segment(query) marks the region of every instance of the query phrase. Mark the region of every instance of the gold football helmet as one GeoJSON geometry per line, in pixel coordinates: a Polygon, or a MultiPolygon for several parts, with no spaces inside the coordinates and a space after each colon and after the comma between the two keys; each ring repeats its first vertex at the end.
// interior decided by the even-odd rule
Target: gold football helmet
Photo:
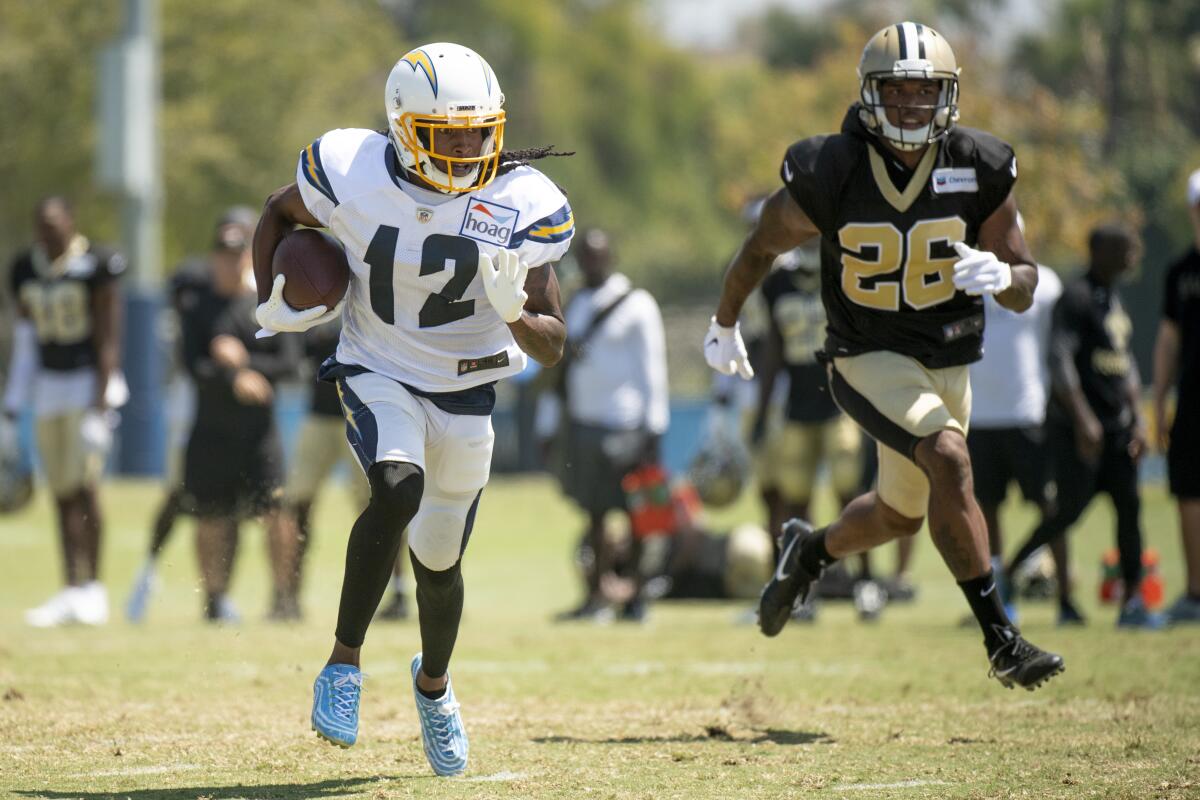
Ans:
{"type": "Polygon", "coordinates": [[[860,81],[861,119],[867,128],[900,150],[918,150],[946,136],[958,120],[958,76],[960,71],[950,45],[937,31],[918,23],[902,22],[884,28],[873,36],[864,48],[857,72],[860,81]],[[881,84],[889,80],[938,80],[940,89],[933,116],[925,127],[907,130],[888,121],[880,91],[881,84]]]}

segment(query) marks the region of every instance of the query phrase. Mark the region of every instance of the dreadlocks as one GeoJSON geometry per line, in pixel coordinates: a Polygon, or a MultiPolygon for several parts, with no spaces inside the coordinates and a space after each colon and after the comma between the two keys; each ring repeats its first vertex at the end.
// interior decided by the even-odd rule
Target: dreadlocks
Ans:
{"type": "Polygon", "coordinates": [[[535,147],[512,151],[501,151],[497,175],[503,175],[521,165],[527,165],[531,161],[547,157],[566,157],[574,155],[576,151],[568,151],[562,152],[554,150],[554,145],[535,147]]]}
{"type": "MultiPolygon", "coordinates": [[[[574,155],[576,151],[568,151],[562,152],[553,150],[554,145],[545,145],[547,146],[535,147],[512,151],[501,151],[497,171],[497,177],[505,174],[522,165],[528,165],[528,162],[546,157],[566,157],[574,155]]],[[[554,184],[564,196],[568,196],[566,190],[555,181],[554,184]]]]}

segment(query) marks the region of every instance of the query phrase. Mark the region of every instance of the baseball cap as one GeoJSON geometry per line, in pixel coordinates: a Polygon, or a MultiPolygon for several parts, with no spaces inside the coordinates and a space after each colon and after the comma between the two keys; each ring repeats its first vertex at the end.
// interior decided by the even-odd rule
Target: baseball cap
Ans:
{"type": "Polygon", "coordinates": [[[245,250],[250,245],[258,219],[258,214],[252,209],[246,206],[233,206],[226,210],[217,221],[214,233],[213,248],[219,250],[245,250]]]}
{"type": "Polygon", "coordinates": [[[1188,205],[1193,206],[1200,205],[1200,169],[1191,173],[1188,180],[1187,193],[1188,205]]]}

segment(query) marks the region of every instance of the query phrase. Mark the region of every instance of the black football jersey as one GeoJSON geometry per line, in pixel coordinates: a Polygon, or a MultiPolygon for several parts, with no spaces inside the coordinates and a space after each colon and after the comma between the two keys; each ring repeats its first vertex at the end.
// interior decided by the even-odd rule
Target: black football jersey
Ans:
{"type": "Polygon", "coordinates": [[[789,384],[786,415],[789,420],[805,423],[824,422],[837,416],[839,411],[829,391],[824,367],[819,363],[818,354],[825,341],[826,316],[820,291],[820,276],[800,269],[776,268],[764,281],[762,290],[773,324],[779,331],[782,342],[782,362],[789,375],[789,384]]]}
{"type": "Polygon", "coordinates": [[[40,367],[49,370],[64,371],[96,365],[97,357],[94,338],[93,297],[99,287],[118,278],[127,266],[123,256],[104,247],[92,245],[82,254],[65,257],[65,263],[51,265],[32,250],[18,256],[11,271],[11,290],[21,309],[33,321],[39,344],[40,367]]]}
{"type": "Polygon", "coordinates": [[[832,356],[847,356],[880,349],[912,356],[931,369],[970,363],[982,357],[983,301],[954,289],[951,270],[958,257],[951,244],[959,240],[976,247],[980,225],[1005,201],[1016,179],[1016,161],[1011,147],[985,132],[956,126],[945,139],[929,147],[917,168],[909,171],[860,123],[857,103],[850,108],[840,133],[801,140],[788,149],[780,173],[790,194],[821,232],[822,294],[828,318],[827,353],[832,356]]]}
{"type": "MultiPolygon", "coordinates": [[[[1106,431],[1120,431],[1128,429],[1135,419],[1128,386],[1137,366],[1130,349],[1132,324],[1115,287],[1105,286],[1088,273],[1065,282],[1063,293],[1056,304],[1052,315],[1050,348],[1053,353],[1071,354],[1087,403],[1106,431]]],[[[1056,396],[1052,396],[1048,411],[1051,418],[1063,422],[1070,420],[1070,414],[1056,396]]]]}

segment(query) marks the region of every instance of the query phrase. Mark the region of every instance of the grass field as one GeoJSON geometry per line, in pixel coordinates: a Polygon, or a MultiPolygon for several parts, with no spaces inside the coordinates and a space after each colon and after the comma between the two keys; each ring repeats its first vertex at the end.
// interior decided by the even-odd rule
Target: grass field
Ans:
{"type": "MultiPolygon", "coordinates": [[[[1049,606],[1026,604],[1023,629],[1032,640],[1065,655],[1067,672],[1036,693],[1007,691],[989,679],[978,632],[955,626],[966,605],[926,537],[918,544],[919,601],[888,610],[876,626],[858,624],[847,606],[827,606],[815,627],[790,627],[775,641],[733,622],[744,604],[657,605],[646,626],[560,626],[548,616],[576,600],[569,555],[579,521],[544,479],[497,479],[485,493],[466,566],[466,614],[452,670],[473,747],[466,778],[434,779],[422,755],[406,665],[418,646],[415,623],[375,624],[368,636],[363,666],[368,675],[359,745],[343,752],[318,741],[308,728],[312,681],[330,649],[349,513],[344,493],[330,489],[322,501],[305,593],[306,623],[282,627],[260,622],[269,591],[261,535],[246,534],[233,595],[248,620],[237,628],[202,625],[189,523],[184,523],[165,553],[163,584],[144,627],[130,627],[117,613],[138,564],[159,490],[148,483],[116,483],[104,491],[109,520],[104,569],[114,600],[114,622],[102,629],[29,630],[21,622],[21,610],[44,599],[58,582],[57,553],[48,500],[43,495],[24,516],[0,518],[0,795],[33,798],[317,798],[466,797],[649,798],[1200,797],[1200,629],[1150,633],[1113,630],[1114,610],[1094,604],[1099,552],[1113,542],[1108,504],[1096,505],[1072,540],[1088,628],[1056,630],[1049,606]]],[[[1149,489],[1143,518],[1148,537],[1162,554],[1170,597],[1181,587],[1175,514],[1160,488],[1149,489]]],[[[1006,517],[1014,534],[1031,522],[1029,512],[1013,506],[1006,517]]],[[[722,525],[755,511],[748,500],[716,521],[722,525]]]]}

